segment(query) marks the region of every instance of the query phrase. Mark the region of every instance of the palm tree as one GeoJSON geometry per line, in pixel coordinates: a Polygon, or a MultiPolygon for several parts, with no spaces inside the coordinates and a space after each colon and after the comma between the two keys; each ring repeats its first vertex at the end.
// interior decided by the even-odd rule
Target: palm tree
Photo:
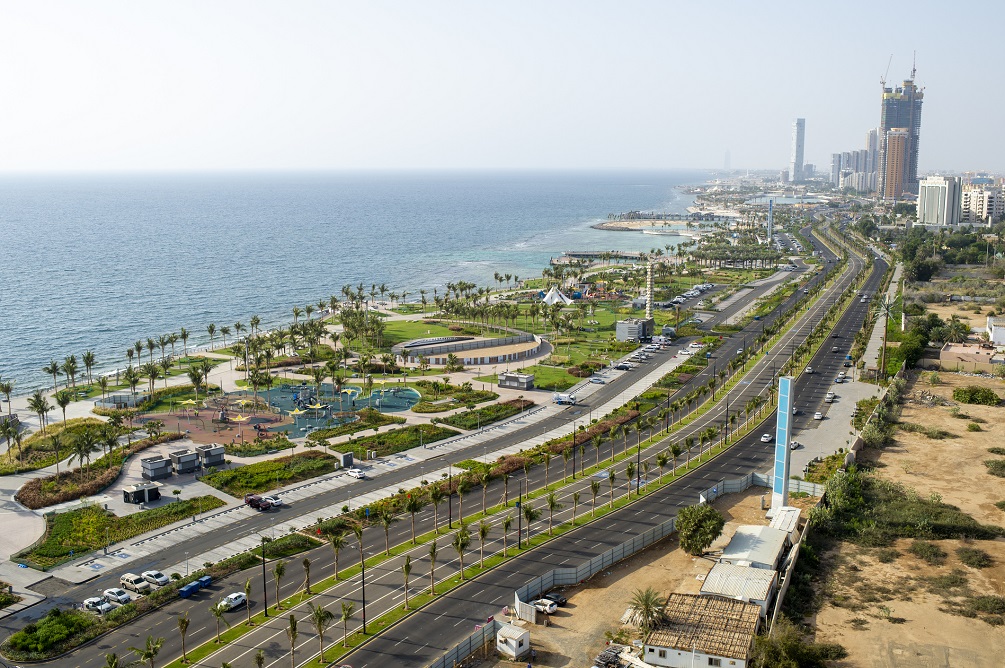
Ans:
{"type": "Polygon", "coordinates": [[[354,614],[354,602],[349,602],[343,601],[341,604],[341,613],[339,620],[343,626],[343,647],[347,647],[347,624],[354,614]]]}
{"type": "Polygon", "coordinates": [[[480,559],[479,568],[483,568],[484,562],[484,544],[491,530],[491,525],[482,519],[478,526],[478,533],[480,553],[480,559]]]}
{"type": "Polygon", "coordinates": [[[435,596],[435,568],[437,552],[437,544],[435,538],[430,544],[429,550],[430,564],[430,594],[435,596]]]}
{"type": "Polygon", "coordinates": [[[657,627],[666,617],[665,611],[666,599],[660,596],[658,592],[652,587],[648,587],[644,590],[635,590],[630,601],[631,615],[631,621],[642,631],[644,636],[657,627]]]}
{"type": "Polygon", "coordinates": [[[601,487],[600,482],[596,480],[592,480],[590,486],[591,493],[592,497],[591,508],[591,516],[595,518],[596,503],[596,499],[601,487]]]}
{"type": "Polygon", "coordinates": [[[461,580],[465,580],[463,557],[464,550],[466,550],[470,543],[470,535],[465,524],[461,520],[459,528],[455,533],[452,541],[452,545],[458,555],[461,580]]]}
{"type": "Polygon", "coordinates": [[[574,505],[573,509],[572,518],[572,525],[575,526],[576,522],[576,514],[578,505],[580,498],[580,492],[575,491],[572,496],[574,505]]]}
{"type": "Polygon", "coordinates": [[[137,656],[140,662],[149,662],[150,668],[154,668],[154,660],[159,653],[164,643],[164,638],[155,638],[152,636],[148,636],[144,648],[129,647],[128,649],[134,652],[137,656]]]}
{"type": "Polygon", "coordinates": [[[47,397],[43,394],[42,390],[35,390],[29,400],[28,405],[30,410],[39,417],[41,430],[44,435],[46,432],[46,415],[52,410],[52,406],[48,402],[47,397]]]}
{"type": "Polygon", "coordinates": [[[291,651],[291,668],[296,668],[295,653],[295,645],[297,637],[298,637],[297,622],[294,614],[289,614],[289,626],[284,630],[290,643],[291,651]]]}
{"type": "Polygon", "coordinates": [[[568,477],[568,464],[572,454],[572,448],[564,448],[561,454],[563,461],[563,483],[567,481],[568,477]]]}
{"type": "Polygon", "coordinates": [[[13,380],[0,380],[0,394],[4,394],[8,405],[8,417],[10,418],[12,414],[10,399],[14,389],[15,381],[13,380]]]}
{"type": "Polygon", "coordinates": [[[503,553],[504,559],[507,555],[507,538],[513,522],[513,518],[512,514],[507,514],[500,523],[503,530],[503,553]]]}
{"type": "Polygon", "coordinates": [[[250,577],[245,582],[244,591],[246,603],[245,606],[247,614],[247,626],[253,626],[251,615],[251,610],[250,599],[252,586],[250,577]]]}
{"type": "Polygon", "coordinates": [[[385,536],[385,555],[389,555],[389,530],[392,525],[400,520],[400,519],[389,507],[385,506],[378,511],[377,518],[384,530],[385,536]]]}
{"type": "Polygon", "coordinates": [[[187,350],[187,342],[191,334],[183,327],[179,331],[179,336],[183,343],[183,354],[186,358],[188,357],[187,350]]]}
{"type": "Polygon", "coordinates": [[[51,359],[49,364],[42,368],[42,371],[47,374],[52,375],[54,382],[54,391],[59,390],[58,381],[58,376],[62,374],[61,365],[53,359],[51,359]]]}
{"type": "Polygon", "coordinates": [[[599,468],[600,452],[601,447],[602,443],[602,433],[595,433],[591,440],[592,444],[595,448],[596,458],[595,466],[599,468]]]}
{"type": "Polygon", "coordinates": [[[72,440],[70,445],[72,454],[72,458],[76,458],[80,469],[79,481],[83,484],[83,478],[90,460],[91,456],[97,449],[97,436],[93,429],[84,429],[72,440]]]}
{"type": "Polygon", "coordinates": [[[264,668],[266,657],[263,649],[259,649],[253,657],[254,663],[255,661],[256,668],[264,668]]]}
{"type": "Polygon", "coordinates": [[[286,562],[281,559],[276,561],[273,567],[273,572],[276,591],[276,610],[282,610],[280,594],[280,582],[286,571],[286,562]]]}
{"type": "Polygon", "coordinates": [[[491,476],[489,472],[484,472],[479,477],[479,482],[482,488],[482,513],[483,517],[487,515],[486,508],[486,497],[488,484],[491,480],[491,476]]]}
{"type": "Polygon", "coordinates": [[[406,555],[405,561],[403,562],[402,569],[404,584],[404,609],[409,610],[408,599],[408,590],[409,578],[412,568],[410,555],[406,555]]]}
{"type": "Polygon", "coordinates": [[[335,620],[335,615],[321,605],[314,605],[308,601],[309,612],[308,619],[314,627],[319,637],[320,653],[320,663],[324,664],[324,634],[335,620]]]}
{"type": "Polygon", "coordinates": [[[61,410],[63,415],[63,422],[66,422],[66,408],[72,400],[72,395],[67,389],[54,393],[54,399],[61,410]]]}
{"type": "Polygon", "coordinates": [[[522,509],[524,518],[527,523],[527,540],[529,545],[531,526],[532,522],[541,518],[542,511],[535,509],[530,503],[526,503],[522,509]]]}
{"type": "Polygon", "coordinates": [[[889,321],[892,316],[896,306],[897,298],[892,298],[887,293],[878,303],[873,317],[883,317],[885,322],[883,334],[883,343],[881,351],[880,370],[880,378],[886,378],[886,360],[887,336],[889,329],[889,321]]]}
{"type": "Polygon", "coordinates": [[[442,487],[438,484],[434,484],[430,490],[430,500],[433,506],[434,512],[434,534],[438,534],[438,507],[443,500],[445,495],[442,487]]]}
{"type": "Polygon", "coordinates": [[[326,536],[333,550],[334,556],[334,579],[338,582],[339,562],[339,555],[340,551],[348,546],[348,537],[344,530],[328,532],[326,536]]]}
{"type": "Polygon", "coordinates": [[[126,668],[137,665],[137,662],[126,663],[118,658],[117,654],[113,653],[109,653],[105,655],[105,663],[101,668],[126,668]]]}
{"type": "MultiPolygon", "coordinates": [[[[550,451],[546,451],[544,455],[544,462],[546,466],[545,485],[545,489],[549,488],[550,467],[551,455],[550,451]]],[[[529,470],[527,473],[529,474],[529,470]]]]}
{"type": "Polygon", "coordinates": [[[217,329],[214,323],[210,323],[207,328],[207,332],[210,336],[211,342],[210,350],[212,350],[214,345],[214,341],[217,329]]]}
{"type": "Polygon", "coordinates": [[[82,361],[84,365],[88,379],[88,384],[92,384],[92,370],[95,364],[96,359],[93,351],[87,350],[82,356],[82,361]]]}
{"type": "Polygon", "coordinates": [[[465,477],[461,477],[458,482],[457,487],[459,511],[458,516],[459,521],[463,522],[463,495],[470,490],[470,484],[465,477]]]}
{"type": "Polygon", "coordinates": [[[308,595],[312,594],[311,588],[310,575],[310,568],[311,564],[310,559],[305,557],[302,562],[302,565],[305,572],[305,576],[306,592],[308,595]]]}
{"type": "Polygon", "coordinates": [[[656,459],[656,463],[660,470],[659,482],[662,483],[662,480],[664,473],[665,466],[669,463],[669,458],[668,454],[664,451],[657,454],[656,459]]]}
{"type": "Polygon", "coordinates": [[[610,488],[610,503],[609,507],[613,509],[614,495],[614,491],[616,479],[616,474],[612,467],[612,469],[608,470],[608,477],[610,488]]]}
{"type": "Polygon", "coordinates": [[[186,644],[186,637],[190,622],[187,612],[177,618],[178,631],[181,637],[181,640],[183,652],[183,656],[182,663],[188,663],[186,644]]]}
{"type": "Polygon", "coordinates": [[[220,624],[221,620],[226,624],[229,629],[230,626],[229,621],[224,618],[224,616],[228,609],[222,601],[211,606],[210,610],[216,621],[216,643],[220,643],[220,624]]]}
{"type": "Polygon", "coordinates": [[[553,515],[556,510],[561,510],[564,506],[560,503],[558,501],[555,493],[550,493],[547,499],[547,505],[549,513],[549,518],[548,535],[553,535],[552,529],[553,521],[553,515]]]}
{"type": "Polygon", "coordinates": [[[416,545],[415,528],[415,515],[422,510],[423,506],[422,502],[417,495],[408,494],[404,506],[404,511],[410,514],[411,528],[411,540],[413,545],[416,545]]]}

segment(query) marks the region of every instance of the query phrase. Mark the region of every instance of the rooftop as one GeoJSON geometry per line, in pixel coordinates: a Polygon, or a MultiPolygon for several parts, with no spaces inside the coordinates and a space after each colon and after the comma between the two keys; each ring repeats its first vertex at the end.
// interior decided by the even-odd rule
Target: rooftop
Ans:
{"type": "Polygon", "coordinates": [[[695,650],[709,655],[747,660],[753,638],[757,631],[760,615],[760,607],[756,604],[715,596],[701,596],[674,593],[670,595],[665,608],[667,621],[647,637],[645,644],[660,647],[691,651],[695,650]]]}
{"type": "Polygon", "coordinates": [[[701,595],[717,595],[734,599],[749,601],[753,600],[764,601],[768,599],[777,574],[771,570],[721,563],[713,566],[706,576],[701,588],[701,595]]]}
{"type": "Polygon", "coordinates": [[[799,508],[787,506],[776,509],[775,514],[769,525],[771,528],[778,529],[790,534],[797,529],[801,512],[799,508]]]}
{"type": "Polygon", "coordinates": [[[721,554],[720,561],[743,561],[753,563],[774,564],[784,548],[788,533],[784,531],[766,526],[754,525],[741,525],[736,531],[730,542],[721,554]]]}

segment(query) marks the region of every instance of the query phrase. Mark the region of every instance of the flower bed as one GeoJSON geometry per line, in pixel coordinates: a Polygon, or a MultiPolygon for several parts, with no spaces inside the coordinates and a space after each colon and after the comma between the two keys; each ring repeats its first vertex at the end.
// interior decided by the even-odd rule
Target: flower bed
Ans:
{"type": "Polygon", "coordinates": [[[46,517],[47,529],[44,541],[39,545],[18,555],[16,560],[42,570],[84,555],[105,545],[106,537],[113,543],[129,539],[135,536],[190,517],[197,513],[209,511],[224,505],[223,501],[214,496],[204,496],[171,503],[122,517],[118,517],[95,505],[63,513],[54,514],[46,517]]]}
{"type": "Polygon", "coordinates": [[[203,476],[202,481],[230,495],[240,498],[249,493],[259,493],[283,485],[299,482],[335,471],[337,467],[337,460],[330,455],[313,452],[308,452],[251,464],[203,476]]]}

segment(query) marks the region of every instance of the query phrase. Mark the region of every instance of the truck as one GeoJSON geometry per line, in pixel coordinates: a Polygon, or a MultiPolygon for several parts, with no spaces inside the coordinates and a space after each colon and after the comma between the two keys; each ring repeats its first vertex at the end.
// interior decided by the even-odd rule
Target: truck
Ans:
{"type": "Polygon", "coordinates": [[[556,393],[553,397],[553,403],[560,405],[576,405],[577,401],[575,394],[570,394],[556,393]]]}

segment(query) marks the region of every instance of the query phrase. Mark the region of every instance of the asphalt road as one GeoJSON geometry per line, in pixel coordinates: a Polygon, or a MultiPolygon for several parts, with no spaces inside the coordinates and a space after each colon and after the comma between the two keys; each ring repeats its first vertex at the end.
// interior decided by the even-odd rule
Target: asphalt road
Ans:
{"type": "MultiPolygon", "coordinates": [[[[192,647],[211,638],[215,631],[215,625],[208,611],[209,605],[232,591],[240,590],[246,577],[254,577],[254,592],[252,596],[252,610],[259,609],[261,596],[261,572],[257,569],[230,578],[194,599],[177,601],[133,623],[120,628],[102,639],[94,645],[79,650],[66,659],[50,662],[50,665],[64,665],[87,666],[102,662],[105,652],[118,652],[120,656],[129,654],[127,647],[141,644],[147,635],[164,637],[166,641],[161,657],[179,656],[181,652],[180,640],[177,632],[176,617],[187,612],[193,620],[187,638],[187,646],[192,647]]],[[[703,482],[724,477],[735,477],[743,472],[761,467],[770,455],[770,446],[761,447],[757,442],[730,449],[730,457],[722,457],[687,479],[693,481],[681,484],[682,492],[675,491],[659,493],[686,504],[694,502],[694,491],[709,486],[703,482]]],[[[371,618],[396,603],[395,599],[401,597],[401,576],[396,567],[390,564],[367,573],[367,600],[371,618]]],[[[215,665],[222,660],[240,660],[240,654],[250,649],[252,645],[265,648],[270,657],[282,655],[288,656],[288,648],[284,637],[277,637],[277,631],[263,628],[248,636],[245,641],[225,651],[213,659],[215,665]]],[[[303,573],[299,563],[305,556],[312,560],[312,573],[325,576],[331,573],[333,558],[330,548],[321,548],[305,555],[298,555],[288,569],[288,576],[281,582],[283,597],[293,594],[302,585],[303,573]]],[[[226,541],[231,536],[244,535],[267,528],[271,518],[256,513],[247,519],[236,523],[226,530],[200,540],[186,542],[185,549],[195,553],[226,541]]],[[[762,368],[757,380],[742,388],[734,389],[729,396],[736,406],[742,405],[746,395],[758,392],[757,388],[765,386],[772,372],[768,366],[769,361],[787,359],[784,340],[780,345],[782,350],[762,362],[762,368]]],[[[537,435],[545,425],[540,423],[514,434],[480,446],[475,446],[451,456],[464,458],[494,450],[531,435],[537,435]]],[[[67,591],[67,599],[74,602],[111,585],[100,580],[67,591]]],[[[601,389],[592,401],[599,404],[620,391],[620,386],[631,381],[630,372],[601,389]]],[[[457,555],[444,544],[436,567],[446,574],[456,571],[457,555]]],[[[364,537],[364,544],[367,554],[372,554],[381,548],[384,542],[382,532],[378,529],[370,529],[364,537]]],[[[358,610],[361,599],[354,583],[348,583],[329,596],[332,600],[347,598],[356,600],[358,610]]],[[[393,526],[391,534],[391,544],[403,542],[408,539],[408,521],[393,526]]],[[[624,540],[624,534],[613,532],[608,539],[595,541],[594,548],[601,552],[612,545],[624,540]]],[[[132,570],[144,570],[177,561],[177,552],[149,563],[135,566],[132,570]]],[[[432,512],[428,509],[416,516],[418,532],[432,529],[432,512]]],[[[728,351],[738,341],[742,343],[754,337],[750,331],[736,334],[719,350],[728,351]]],[[[407,470],[381,476],[376,485],[393,484],[393,476],[398,475],[403,479],[410,476],[407,470]]],[[[491,503],[500,501],[501,495],[501,482],[489,487],[487,495],[491,503]]],[[[644,512],[640,510],[632,510],[637,517],[633,517],[630,531],[634,534],[646,527],[636,524],[643,520],[644,512]]],[[[532,488],[541,487],[544,482],[542,472],[532,469],[531,480],[527,481],[532,488]]],[[[711,411],[700,423],[689,428],[688,433],[702,428],[716,418],[716,411],[711,411]]],[[[415,565],[414,573],[428,573],[428,565],[422,565],[422,554],[415,554],[413,558],[415,565]]],[[[343,553],[340,560],[343,568],[359,555],[354,548],[343,553]]],[[[476,491],[467,497],[468,512],[474,507],[480,507],[480,492],[476,491]]],[[[486,543],[486,550],[501,550],[501,535],[486,543]]],[[[552,463],[552,480],[561,475],[562,465],[560,460],[552,463]]],[[[775,312],[781,312],[791,307],[803,295],[797,294],[775,312]]],[[[611,442],[605,441],[599,454],[601,458],[609,457],[611,442]]],[[[299,514],[310,511],[309,502],[302,502],[293,510],[299,514]]],[[[567,424],[574,415],[564,415],[554,419],[555,425],[567,424]]],[[[270,598],[274,597],[275,588],[269,573],[267,588],[270,598]]],[[[235,611],[227,616],[234,621],[244,617],[244,611],[235,611]]],[[[317,500],[317,507],[322,507],[331,503],[331,498],[322,498],[317,500]]],[[[774,314],[757,323],[759,329],[764,323],[772,323],[774,314]]],[[[651,449],[644,456],[651,457],[666,445],[651,449]]],[[[591,463],[596,457],[592,447],[588,449],[588,458],[591,463]]],[[[514,478],[511,482],[511,497],[515,495],[515,485],[519,483],[514,478]]],[[[567,498],[565,514],[570,513],[572,504],[567,498]]],[[[312,644],[304,649],[312,651],[316,646],[316,635],[312,644]]],[[[568,409],[567,413],[582,410],[582,405],[568,409]]],[[[627,483],[619,479],[619,486],[622,490],[627,488],[627,483]]],[[[668,353],[660,353],[655,361],[660,362],[668,353]]],[[[553,564],[557,562],[550,555],[547,561],[542,563],[553,564]]],[[[478,615],[461,618],[471,620],[479,620],[478,615]]],[[[471,629],[466,627],[457,637],[461,637],[471,629]]],[[[440,512],[441,522],[447,513],[441,508],[440,512]]],[[[703,382],[702,378],[695,378],[691,384],[703,382]]],[[[510,597],[514,585],[507,584],[510,597]]],[[[369,481],[361,481],[360,485],[375,484],[369,481]]],[[[621,441],[614,444],[620,453],[621,441]]],[[[675,439],[683,438],[684,433],[675,435],[675,439]]],[[[797,336],[800,330],[794,330],[791,336],[797,336]]],[[[548,553],[552,555],[553,551],[549,542],[548,553]]],[[[822,279],[814,276],[813,284],[822,279]]],[[[664,520],[655,518],[653,524],[664,520]]],[[[717,317],[728,317],[728,312],[717,317]]],[[[425,651],[416,655],[426,656],[425,651]]],[[[608,535],[601,530],[602,537],[608,535]]],[[[588,490],[583,498],[589,497],[588,490]]],[[[572,495],[570,490],[564,496],[572,495]]],[[[707,326],[716,321],[708,321],[707,326]]],[[[438,642],[434,646],[438,647],[442,644],[438,642]]],[[[446,641],[444,648],[451,643],[446,641]]],[[[574,557],[567,555],[562,559],[574,557]]]]}

